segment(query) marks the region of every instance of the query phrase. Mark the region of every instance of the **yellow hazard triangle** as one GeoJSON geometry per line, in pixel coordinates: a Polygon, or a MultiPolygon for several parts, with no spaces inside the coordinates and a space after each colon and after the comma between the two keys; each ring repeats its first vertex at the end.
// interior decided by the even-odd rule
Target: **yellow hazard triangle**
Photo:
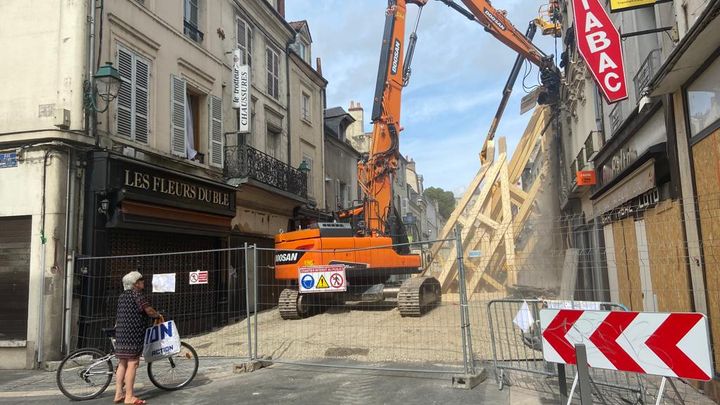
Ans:
{"type": "Polygon", "coordinates": [[[317,283],[316,288],[321,289],[325,289],[329,288],[329,286],[325,278],[324,279],[324,275],[321,275],[321,276],[317,283]]]}

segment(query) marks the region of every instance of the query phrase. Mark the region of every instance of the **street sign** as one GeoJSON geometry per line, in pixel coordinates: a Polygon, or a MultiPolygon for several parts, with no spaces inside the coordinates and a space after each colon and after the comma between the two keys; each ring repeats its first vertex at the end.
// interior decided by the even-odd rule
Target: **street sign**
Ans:
{"type": "Polygon", "coordinates": [[[189,284],[191,285],[195,285],[208,284],[209,277],[208,275],[208,271],[203,271],[197,270],[197,271],[189,273],[189,284]]]}
{"type": "Polygon", "coordinates": [[[707,320],[701,313],[665,313],[543,309],[540,313],[544,359],[549,362],[568,364],[576,364],[575,345],[584,344],[587,350],[588,365],[592,367],[613,370],[708,381],[713,376],[707,320]]]}
{"type": "Polygon", "coordinates": [[[0,168],[6,168],[17,167],[17,153],[15,152],[11,152],[9,153],[0,153],[0,168]]]}
{"type": "Polygon", "coordinates": [[[346,274],[344,265],[320,265],[318,266],[308,266],[300,267],[299,272],[299,292],[304,293],[331,292],[343,292],[347,290],[346,274]]]}
{"type": "Polygon", "coordinates": [[[627,98],[628,94],[625,74],[621,40],[619,32],[614,26],[607,12],[602,5],[599,0],[573,0],[573,14],[576,27],[575,29],[578,49],[607,101],[611,104],[627,98]]]}

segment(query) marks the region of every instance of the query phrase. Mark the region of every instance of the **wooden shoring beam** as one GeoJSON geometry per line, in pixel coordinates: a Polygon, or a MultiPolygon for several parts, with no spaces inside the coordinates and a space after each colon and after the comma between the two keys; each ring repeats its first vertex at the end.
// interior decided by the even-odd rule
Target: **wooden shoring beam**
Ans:
{"type": "MultiPolygon", "coordinates": [[[[456,224],[477,189],[481,185],[488,171],[495,163],[482,166],[481,167],[462,198],[445,224],[438,238],[439,239],[446,239],[451,238],[456,224]]],[[[434,260],[438,252],[442,246],[442,243],[435,243],[431,250],[431,261],[434,260]]]]}
{"type": "MultiPolygon", "coordinates": [[[[493,164],[485,177],[481,190],[471,210],[464,216],[467,218],[475,218],[482,208],[500,172],[501,167],[506,164],[506,155],[501,153],[498,158],[493,164]]],[[[438,280],[443,287],[446,287],[446,281],[453,278],[449,277],[455,261],[454,255],[450,255],[445,260],[440,274],[438,280]]],[[[463,245],[467,245],[467,240],[468,233],[475,227],[471,226],[465,226],[462,231],[463,245]]],[[[458,215],[452,225],[453,229],[457,222],[458,215]]],[[[468,193],[474,193],[474,190],[468,190],[468,193]]]]}

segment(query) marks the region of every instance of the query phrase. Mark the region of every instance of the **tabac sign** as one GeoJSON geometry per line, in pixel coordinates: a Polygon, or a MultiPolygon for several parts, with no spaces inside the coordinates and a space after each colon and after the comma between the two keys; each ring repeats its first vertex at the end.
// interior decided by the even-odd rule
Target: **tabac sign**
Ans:
{"type": "Polygon", "coordinates": [[[623,60],[621,39],[619,33],[612,23],[608,14],[601,4],[599,0],[573,0],[573,13],[575,23],[578,49],[607,101],[611,104],[627,98],[628,94],[623,60]]]}
{"type": "Polygon", "coordinates": [[[238,132],[243,133],[249,133],[251,130],[250,88],[251,84],[250,79],[250,69],[249,65],[241,65],[241,51],[237,48],[233,53],[233,80],[232,103],[233,108],[238,109],[239,119],[239,123],[238,132]]]}

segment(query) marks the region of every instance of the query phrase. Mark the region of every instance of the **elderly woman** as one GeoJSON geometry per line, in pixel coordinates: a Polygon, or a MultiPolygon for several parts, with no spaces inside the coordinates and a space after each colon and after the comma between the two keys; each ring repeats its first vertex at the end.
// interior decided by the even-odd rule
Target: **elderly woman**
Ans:
{"type": "Polygon", "coordinates": [[[160,318],[160,314],[151,307],[143,292],[144,288],[144,281],[141,273],[134,271],[125,275],[122,280],[124,291],[118,299],[115,332],[116,337],[115,348],[115,353],[119,360],[116,376],[116,389],[114,403],[120,403],[141,405],[147,402],[134,396],[133,388],[140,357],[143,350],[144,333],[147,326],[147,318],[160,318]],[[123,393],[123,384],[125,389],[123,393]]]}

